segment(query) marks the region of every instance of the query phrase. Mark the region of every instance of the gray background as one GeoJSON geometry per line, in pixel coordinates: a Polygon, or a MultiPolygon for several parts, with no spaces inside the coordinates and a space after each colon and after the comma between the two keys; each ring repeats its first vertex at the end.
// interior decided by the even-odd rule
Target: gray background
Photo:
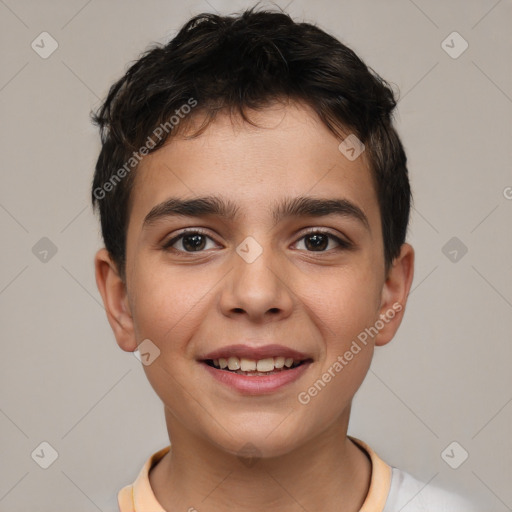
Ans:
{"type": "MultiPolygon", "coordinates": [[[[116,511],[116,491],[133,480],[148,456],[168,443],[161,404],[147,382],[139,360],[118,348],[109,326],[94,279],[93,255],[101,245],[98,222],[89,205],[90,183],[100,140],[88,117],[110,86],[152,41],[166,42],[191,15],[206,11],[227,14],[253,4],[245,1],[200,0],[184,4],[177,1],[30,1],[0,0],[1,66],[0,70],[1,156],[0,221],[2,232],[0,287],[2,354],[0,361],[0,511],[116,511]],[[58,42],[58,49],[44,60],[30,45],[45,30],[58,42]],[[39,447],[46,440],[59,455],[47,470],[38,465],[50,452],[39,447]],[[49,244],[47,237],[58,251],[45,253],[49,244]]],[[[512,213],[512,78],[510,69],[512,4],[510,0],[435,1],[417,0],[367,1],[289,0],[276,3],[297,19],[317,23],[353,48],[376,71],[401,89],[397,125],[407,151],[415,202],[408,239],[416,249],[416,272],[404,322],[392,344],[377,349],[371,369],[355,400],[349,433],[368,442],[384,460],[427,482],[451,488],[489,502],[487,510],[504,511],[512,508],[512,374],[512,250],[510,220],[512,213]],[[441,43],[456,30],[470,46],[457,59],[449,55],[441,43]],[[459,463],[465,450],[470,458],[453,470],[440,455],[453,440],[460,444],[449,452],[451,464],[459,463]]],[[[461,50],[461,39],[447,39],[451,53],[461,50]]]]}

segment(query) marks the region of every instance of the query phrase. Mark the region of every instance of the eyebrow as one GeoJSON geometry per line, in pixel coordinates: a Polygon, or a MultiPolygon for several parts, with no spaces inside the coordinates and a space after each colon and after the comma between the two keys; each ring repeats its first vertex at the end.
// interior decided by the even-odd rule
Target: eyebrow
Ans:
{"type": "MultiPolygon", "coordinates": [[[[318,217],[330,215],[337,215],[356,220],[365,226],[367,230],[371,232],[370,226],[367,216],[358,206],[346,199],[331,199],[300,196],[286,199],[276,204],[272,212],[273,219],[277,223],[286,218],[297,216],[307,216],[318,217]]],[[[206,196],[192,199],[184,199],[172,197],[152,208],[143,221],[143,229],[153,224],[159,219],[176,216],[197,217],[212,215],[224,218],[228,220],[234,220],[239,213],[239,208],[236,204],[229,200],[214,196],[206,196]]]]}

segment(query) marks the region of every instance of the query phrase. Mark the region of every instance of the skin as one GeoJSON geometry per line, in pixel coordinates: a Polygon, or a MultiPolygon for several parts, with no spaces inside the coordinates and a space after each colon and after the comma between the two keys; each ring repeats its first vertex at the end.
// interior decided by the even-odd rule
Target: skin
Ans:
{"type": "Polygon", "coordinates": [[[187,140],[180,135],[144,159],[137,170],[127,233],[126,284],[104,248],[95,257],[96,279],[116,341],[124,351],[134,351],[142,340],[149,339],[160,349],[160,355],[143,370],[163,403],[172,449],[150,472],[150,482],[157,499],[167,511],[195,509],[220,512],[229,510],[336,511],[343,502],[345,512],[358,511],[368,493],[372,465],[364,452],[346,437],[352,399],[369,369],[375,346],[386,345],[400,326],[413,276],[414,250],[404,243],[389,272],[385,272],[380,212],[365,153],[351,162],[338,149],[340,140],[329,131],[310,108],[299,103],[276,104],[250,116],[262,127],[258,128],[223,114],[199,137],[187,140]],[[246,343],[252,346],[278,343],[310,354],[314,361],[305,373],[296,381],[269,395],[246,396],[215,381],[195,359],[201,354],[234,343],[246,343]],[[214,217],[168,217],[143,230],[143,219],[154,206],[170,197],[190,198],[211,194],[233,201],[239,208],[240,216],[233,221],[214,217]],[[369,229],[356,219],[336,215],[286,218],[276,224],[271,215],[272,206],[285,198],[305,195],[324,198],[345,198],[358,206],[368,218],[369,229]],[[403,307],[306,406],[296,399],[326,372],[359,335],[397,303],[403,307]],[[164,243],[178,235],[183,228],[204,228],[208,237],[201,251],[195,252],[180,239],[174,245],[175,251],[161,249],[164,243]],[[352,249],[341,248],[333,238],[317,251],[303,231],[313,227],[352,242],[352,249]],[[235,250],[248,235],[256,239],[264,252],[253,262],[248,264],[235,250]],[[260,458],[249,467],[236,455],[248,441],[257,448],[260,458]]]}

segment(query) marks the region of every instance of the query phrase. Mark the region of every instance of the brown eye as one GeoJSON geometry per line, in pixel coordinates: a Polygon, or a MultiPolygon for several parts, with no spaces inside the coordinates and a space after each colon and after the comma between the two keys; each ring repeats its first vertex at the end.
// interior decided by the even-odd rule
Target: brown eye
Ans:
{"type": "Polygon", "coordinates": [[[349,248],[350,244],[347,242],[329,232],[316,230],[318,231],[312,231],[304,235],[300,240],[304,240],[305,249],[310,252],[327,252],[327,250],[349,248]],[[334,247],[329,247],[330,241],[334,241],[335,243],[334,247]]]}
{"type": "Polygon", "coordinates": [[[315,233],[317,234],[311,234],[304,237],[305,241],[305,245],[308,250],[312,250],[316,251],[319,250],[321,251],[326,249],[329,243],[329,237],[324,234],[315,233]]]}
{"type": "Polygon", "coordinates": [[[205,249],[208,240],[213,240],[208,236],[200,231],[195,230],[184,232],[165,243],[163,247],[165,249],[172,249],[178,252],[201,252],[205,249]]]}
{"type": "Polygon", "coordinates": [[[206,239],[205,239],[204,235],[198,234],[191,235],[186,235],[182,237],[182,244],[186,251],[196,251],[201,250],[205,247],[206,243],[206,239]]]}

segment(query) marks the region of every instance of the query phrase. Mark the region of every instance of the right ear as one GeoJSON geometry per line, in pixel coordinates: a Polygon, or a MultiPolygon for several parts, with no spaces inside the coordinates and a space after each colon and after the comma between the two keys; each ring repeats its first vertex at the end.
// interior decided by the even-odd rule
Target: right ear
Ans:
{"type": "Polygon", "coordinates": [[[120,276],[116,265],[111,258],[109,253],[104,247],[96,253],[94,261],[95,265],[95,272],[97,287],[102,297],[108,320],[120,348],[128,352],[132,352],[137,350],[137,345],[134,330],[133,320],[129,305],[126,286],[120,276]]]}

